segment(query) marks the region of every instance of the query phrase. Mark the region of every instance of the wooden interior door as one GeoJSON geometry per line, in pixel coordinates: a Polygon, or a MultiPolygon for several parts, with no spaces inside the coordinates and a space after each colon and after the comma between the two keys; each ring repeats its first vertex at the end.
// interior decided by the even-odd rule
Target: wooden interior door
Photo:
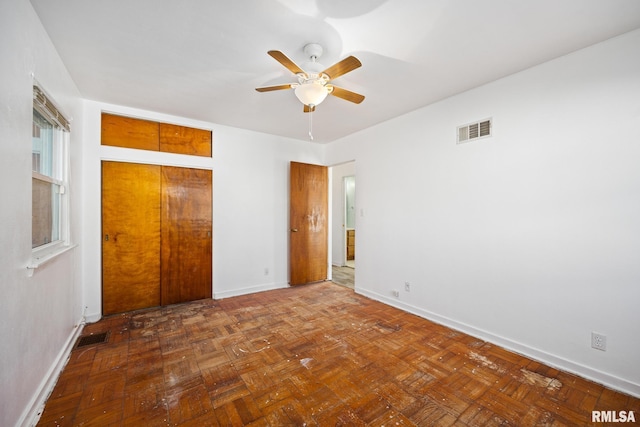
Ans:
{"type": "Polygon", "coordinates": [[[102,166],[102,276],[103,314],[107,315],[160,305],[160,254],[161,236],[160,211],[161,207],[160,190],[161,166],[103,161],[102,166]]]}
{"type": "Polygon", "coordinates": [[[291,162],[290,171],[290,285],[296,285],[326,280],[327,276],[328,260],[328,168],[323,166],[291,162]]]}
{"type": "Polygon", "coordinates": [[[208,170],[162,166],[162,192],[161,303],[165,305],[212,297],[212,171],[208,170]]]}

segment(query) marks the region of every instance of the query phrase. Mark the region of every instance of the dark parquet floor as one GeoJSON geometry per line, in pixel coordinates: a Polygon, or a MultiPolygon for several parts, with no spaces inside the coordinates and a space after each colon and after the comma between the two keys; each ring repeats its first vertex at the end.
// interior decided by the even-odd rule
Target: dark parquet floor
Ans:
{"type": "Polygon", "coordinates": [[[590,424],[592,410],[632,410],[640,416],[640,400],[552,368],[487,343],[359,295],[346,288],[327,282],[219,300],[208,300],[112,316],[85,327],[83,334],[110,332],[108,342],[74,349],[47,403],[38,426],[374,426],[535,426],[570,426],[590,424]]]}

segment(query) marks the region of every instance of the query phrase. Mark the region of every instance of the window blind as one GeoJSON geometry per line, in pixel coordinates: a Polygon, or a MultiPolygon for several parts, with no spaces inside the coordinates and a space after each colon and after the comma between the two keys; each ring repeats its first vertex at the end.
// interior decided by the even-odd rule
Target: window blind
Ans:
{"type": "Polygon", "coordinates": [[[60,111],[51,100],[50,100],[42,89],[34,84],[33,89],[34,108],[41,114],[52,121],[58,126],[68,132],[70,132],[70,122],[60,111]]]}

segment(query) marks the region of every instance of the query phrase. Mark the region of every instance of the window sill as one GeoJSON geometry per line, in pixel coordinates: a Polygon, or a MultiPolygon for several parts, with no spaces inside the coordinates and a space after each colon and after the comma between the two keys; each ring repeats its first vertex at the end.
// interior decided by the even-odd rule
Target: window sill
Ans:
{"type": "Polygon", "coordinates": [[[59,256],[65,253],[78,246],[76,243],[71,245],[66,245],[57,247],[51,251],[46,253],[40,254],[36,257],[34,257],[29,265],[27,265],[28,275],[30,277],[32,276],[35,270],[43,266],[59,256]]]}

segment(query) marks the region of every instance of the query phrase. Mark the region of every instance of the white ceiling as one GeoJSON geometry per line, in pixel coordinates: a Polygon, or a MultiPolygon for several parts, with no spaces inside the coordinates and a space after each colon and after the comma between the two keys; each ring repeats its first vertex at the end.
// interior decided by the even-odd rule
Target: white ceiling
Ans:
{"type": "Polygon", "coordinates": [[[314,142],[328,142],[450,96],[640,27],[640,0],[232,0],[191,0],[187,2],[171,0],[30,0],[79,89],[85,98],[304,140],[308,140],[308,116],[291,90],[260,93],[254,87],[293,82],[293,75],[265,52],[278,49],[304,68],[303,46],[311,42],[320,43],[326,51],[319,61],[327,67],[351,54],[359,58],[364,66],[335,80],[335,84],[367,96],[359,106],[330,95],[313,114],[314,142]]]}

